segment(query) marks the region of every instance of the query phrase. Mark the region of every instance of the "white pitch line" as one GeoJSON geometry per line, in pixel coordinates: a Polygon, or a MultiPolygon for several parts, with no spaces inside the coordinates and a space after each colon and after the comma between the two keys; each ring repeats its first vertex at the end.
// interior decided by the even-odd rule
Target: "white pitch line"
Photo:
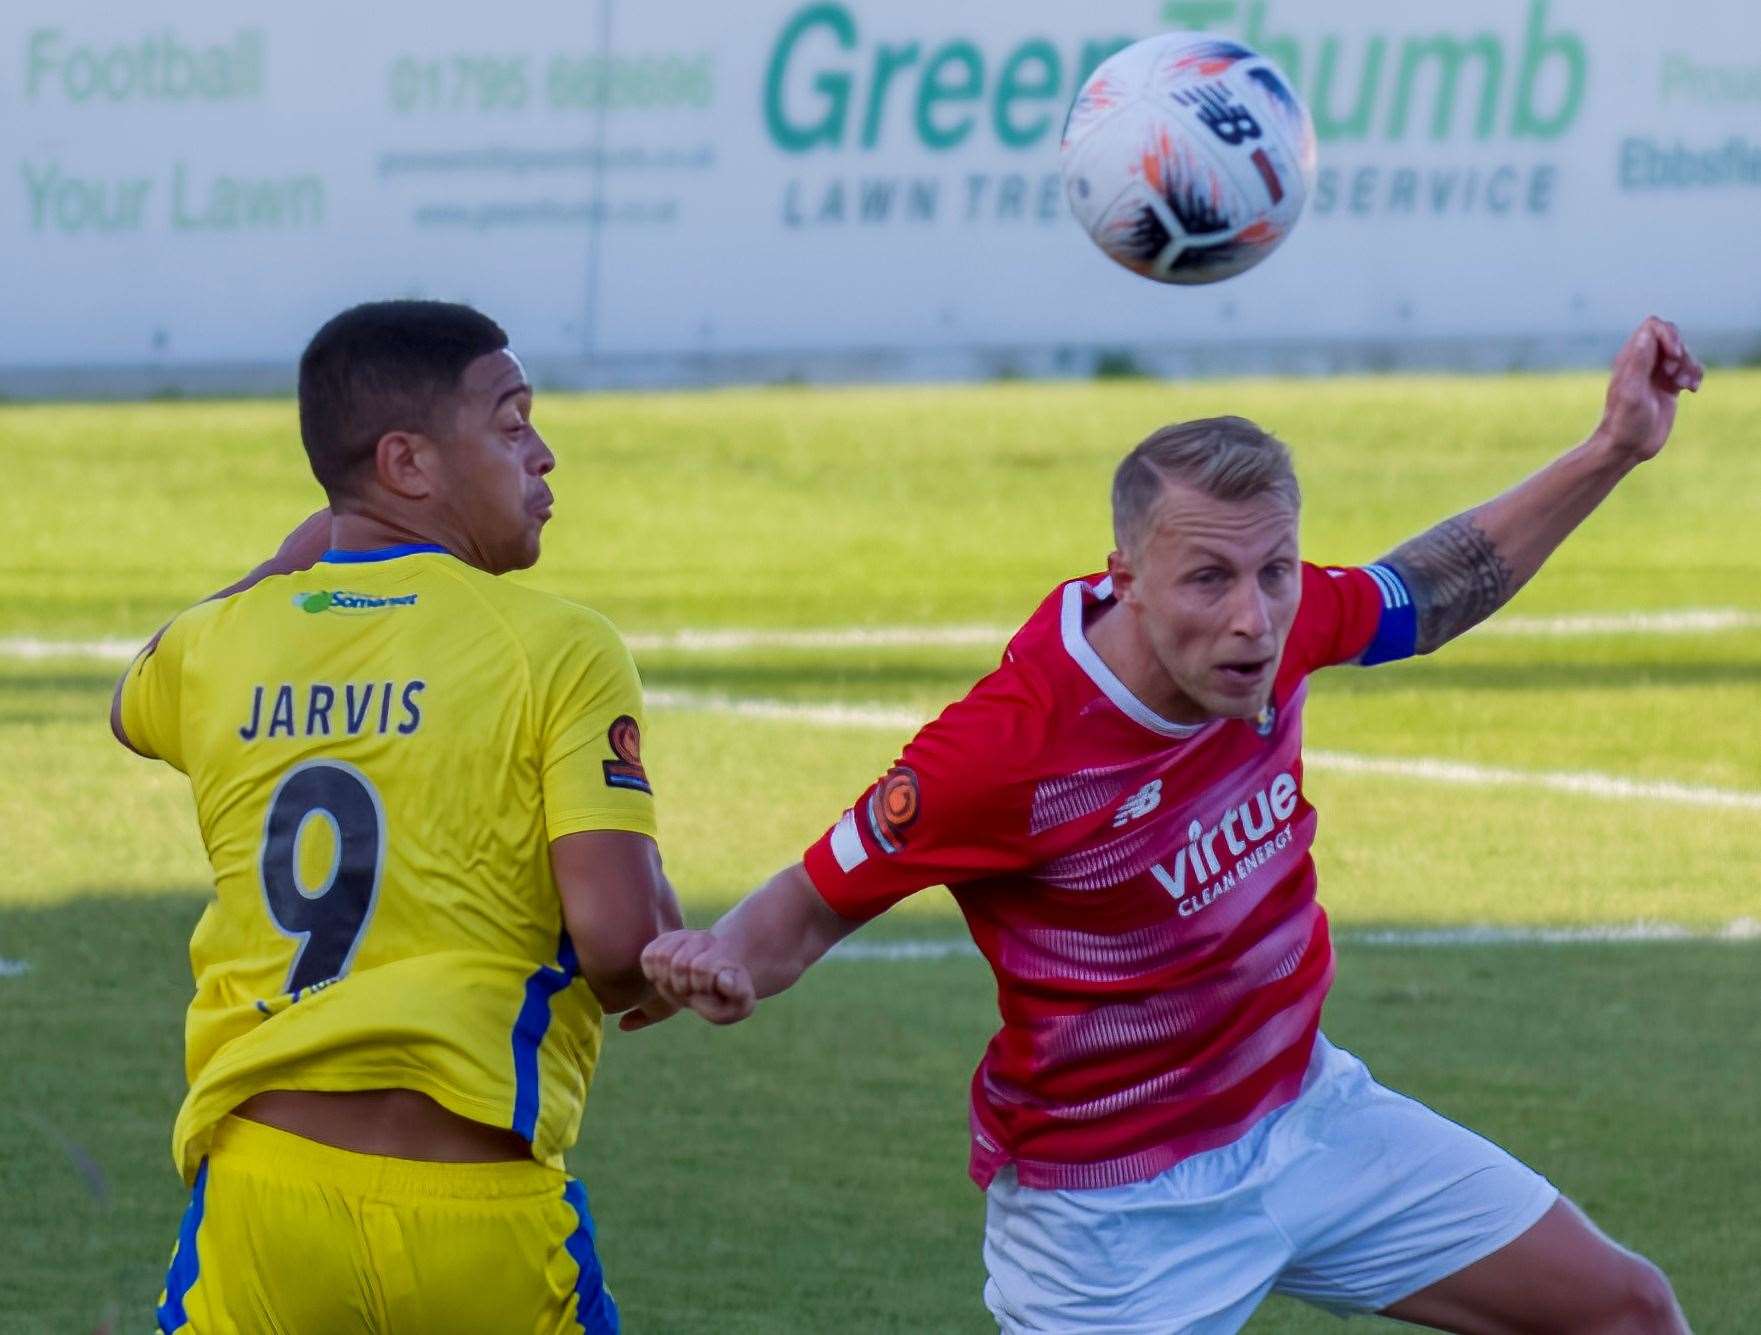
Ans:
{"type": "MultiPolygon", "coordinates": [[[[812,650],[876,648],[994,647],[1000,649],[1014,630],[998,626],[958,625],[788,629],[774,628],[690,628],[661,632],[629,632],[622,637],[632,652],[726,653],[757,649],[812,650]]],[[[20,636],[0,638],[0,657],[29,661],[77,658],[122,662],[130,660],[144,642],[111,638],[76,640],[20,636]]]]}
{"type": "Polygon", "coordinates": [[[1761,613],[1731,608],[1681,609],[1655,612],[1589,613],[1553,615],[1512,615],[1492,618],[1469,633],[1478,635],[1557,637],[1608,634],[1694,634],[1761,628],[1761,613]]]}
{"type": "MultiPolygon", "coordinates": [[[[804,650],[854,648],[1002,646],[1014,632],[1012,627],[979,625],[806,628],[758,628],[685,629],[668,632],[633,632],[625,638],[632,651],[724,652],[763,648],[804,650]]],[[[1585,613],[1496,617],[1474,629],[1473,634],[1508,637],[1578,637],[1596,635],[1668,635],[1701,634],[1761,628],[1761,613],[1731,608],[1686,608],[1654,612],[1585,613]]]]}
{"type": "MultiPolygon", "coordinates": [[[[1324,750],[1305,752],[1305,763],[1315,770],[1399,778],[1468,787],[1526,787],[1606,800],[1646,800],[1682,805],[1741,810],[1761,810],[1761,793],[1660,780],[1641,780],[1589,771],[1529,771],[1429,758],[1376,757],[1324,750]]],[[[654,709],[709,713],[765,721],[786,722],[826,728],[862,728],[904,733],[914,731],[926,721],[920,711],[873,702],[820,704],[660,689],[647,692],[646,703],[654,709]]],[[[0,639],[0,655],[20,641],[0,639]]],[[[52,649],[76,643],[29,642],[52,649]]],[[[122,641],[100,641],[89,646],[116,646],[122,641]]],[[[40,650],[32,656],[51,657],[52,653],[40,650]]],[[[119,652],[124,660],[132,654],[132,648],[119,652]]]]}
{"type": "MultiPolygon", "coordinates": [[[[1694,928],[1679,924],[1646,921],[1573,927],[1518,927],[1477,924],[1446,928],[1420,929],[1337,930],[1333,934],[1334,941],[1347,945],[1426,948],[1558,945],[1645,944],[1680,942],[1761,942],[1761,920],[1740,918],[1713,928],[1694,928]]],[[[848,940],[833,948],[826,958],[851,962],[913,962],[978,957],[978,950],[970,939],[961,937],[894,941],[848,940]]]]}
{"type": "MultiPolygon", "coordinates": [[[[1761,793],[1663,781],[1647,781],[1588,771],[1529,771],[1428,758],[1378,757],[1314,749],[1304,753],[1305,766],[1318,771],[1401,778],[1466,787],[1527,787],[1605,800],[1642,801],[1741,810],[1761,810],[1761,793]]],[[[655,709],[706,713],[832,728],[867,728],[902,733],[916,730],[925,721],[920,712],[874,703],[824,705],[664,690],[649,691],[646,702],[655,709]]]]}
{"type": "Polygon", "coordinates": [[[667,632],[630,632],[624,639],[633,652],[672,650],[686,652],[723,652],[759,648],[799,649],[804,650],[844,648],[922,648],[988,646],[1001,647],[1013,633],[1013,628],[978,625],[924,625],[794,629],[760,628],[683,629],[667,632]]]}
{"type": "Polygon", "coordinates": [[[976,946],[969,938],[949,938],[896,941],[863,942],[858,940],[846,940],[833,947],[825,958],[853,962],[902,962],[979,956],[976,946]]]}
{"type": "Polygon", "coordinates": [[[1338,939],[1354,944],[1402,946],[1485,946],[1515,944],[1605,944],[1687,941],[1761,941],[1761,921],[1751,918],[1738,918],[1712,929],[1692,928],[1678,924],[1651,921],[1572,927],[1549,927],[1529,928],[1482,924],[1454,928],[1354,931],[1341,931],[1338,939]]]}
{"type": "Polygon", "coordinates": [[[107,661],[128,662],[145,642],[145,636],[139,642],[116,639],[74,640],[51,640],[32,637],[0,637],[0,657],[29,661],[78,658],[93,658],[107,661]]]}
{"type": "Polygon", "coordinates": [[[1349,774],[1407,778],[1426,782],[1475,787],[1525,787],[1608,800],[1639,800],[1728,809],[1761,810],[1761,793],[1671,782],[1638,780],[1588,771],[1528,771],[1427,758],[1374,757],[1322,750],[1304,752],[1306,767],[1349,774]]]}
{"type": "Polygon", "coordinates": [[[898,732],[913,732],[925,722],[924,714],[912,709],[875,703],[833,704],[816,704],[660,689],[644,692],[645,703],[654,709],[712,713],[759,720],[797,723],[826,728],[865,728],[898,732]]]}
{"type": "MultiPolygon", "coordinates": [[[[624,638],[633,652],[728,653],[755,649],[812,650],[875,648],[1001,647],[1014,631],[1014,627],[963,624],[938,625],[807,628],[724,627],[630,632],[624,638]]],[[[1687,608],[1645,612],[1586,613],[1530,616],[1512,615],[1495,618],[1469,633],[1478,636],[1549,638],[1600,635],[1661,635],[1706,634],[1761,628],[1761,612],[1734,608],[1687,608]]],[[[0,638],[0,658],[24,660],[87,658],[126,662],[145,640],[106,638],[79,640],[15,636],[0,638]]]]}

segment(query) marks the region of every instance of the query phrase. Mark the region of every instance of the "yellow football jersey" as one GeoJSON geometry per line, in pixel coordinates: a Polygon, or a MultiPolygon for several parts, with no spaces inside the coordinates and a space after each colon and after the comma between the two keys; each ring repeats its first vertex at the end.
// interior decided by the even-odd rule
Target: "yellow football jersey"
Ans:
{"type": "Polygon", "coordinates": [[[538,1160],[557,1166],[576,1137],[601,1039],[602,1009],[579,973],[548,856],[549,840],[588,829],[655,833],[652,796],[640,757],[641,695],[634,664],[613,626],[591,610],[486,574],[431,546],[401,546],[373,552],[333,552],[307,573],[266,578],[245,592],[187,610],[129,670],[121,696],[124,729],[133,744],[188,774],[216,888],[189,944],[196,991],[185,1026],[189,1091],[174,1128],[173,1157],[192,1182],[218,1120],[250,1095],[268,1089],[422,1091],[455,1113],[526,1135],[538,1160]]]}

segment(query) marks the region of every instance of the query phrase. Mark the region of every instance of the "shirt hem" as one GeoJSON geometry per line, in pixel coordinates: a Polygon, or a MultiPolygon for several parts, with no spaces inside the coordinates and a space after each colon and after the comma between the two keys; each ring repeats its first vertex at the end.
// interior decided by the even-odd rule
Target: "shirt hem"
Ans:
{"type": "Polygon", "coordinates": [[[563,815],[546,821],[547,840],[553,841],[570,834],[588,832],[619,832],[645,835],[651,838],[658,838],[658,822],[618,813],[580,812],[563,815]]]}
{"type": "Polygon", "coordinates": [[[1021,1187],[1040,1190],[1097,1190],[1151,1180],[1187,1158],[1226,1146],[1246,1136],[1260,1121],[1294,1102],[1309,1084],[1308,1068],[1279,1079],[1248,1115],[1208,1129],[1186,1133],[1132,1153],[1098,1160],[1076,1161],[1035,1160],[1014,1155],[999,1146],[987,1148],[986,1142],[996,1146],[994,1138],[983,1129],[974,1108],[969,1175],[978,1187],[985,1191],[1004,1166],[1012,1166],[1021,1187]]]}
{"type": "MultiPolygon", "coordinates": [[[[268,1071],[268,1081],[241,1080],[235,1085],[220,1085],[187,1095],[174,1129],[173,1157],[186,1182],[193,1182],[195,1172],[210,1147],[217,1126],[245,1100],[270,1088],[315,1092],[355,1092],[365,1088],[399,1088],[426,1095],[451,1113],[500,1129],[511,1128],[511,1104],[465,1095],[434,1080],[428,1073],[377,1067],[367,1070],[332,1071],[306,1078],[281,1070],[268,1071]]],[[[539,1152],[538,1136],[528,1141],[534,1161],[553,1167],[562,1168],[564,1145],[556,1145],[547,1155],[539,1152]]]]}

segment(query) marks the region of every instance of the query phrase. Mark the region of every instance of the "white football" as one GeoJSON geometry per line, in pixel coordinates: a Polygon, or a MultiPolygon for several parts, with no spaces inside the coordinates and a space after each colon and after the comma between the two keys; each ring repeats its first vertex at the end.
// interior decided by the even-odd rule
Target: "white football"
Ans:
{"type": "Polygon", "coordinates": [[[1315,180],[1316,139],[1308,110],[1274,63],[1239,43],[1202,33],[1168,33],[1135,43],[1102,63],[1079,91],[1068,116],[1061,145],[1061,168],[1067,196],[1076,218],[1105,254],[1134,272],[1165,283],[1200,284],[1221,281],[1255,266],[1282,243],[1301,216],[1315,180]]]}

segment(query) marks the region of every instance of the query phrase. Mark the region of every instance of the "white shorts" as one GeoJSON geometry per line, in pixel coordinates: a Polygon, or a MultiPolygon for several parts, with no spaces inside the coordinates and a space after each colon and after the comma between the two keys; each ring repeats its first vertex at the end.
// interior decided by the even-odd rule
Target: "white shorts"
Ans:
{"type": "Polygon", "coordinates": [[[1039,1190],[1020,1187],[1011,1168],[1000,1173],[987,1192],[985,1300],[1003,1332],[1110,1332],[1118,1335],[1237,1332],[1270,1291],[1291,1295],[1341,1315],[1379,1311],[1492,1253],[1532,1227],[1559,1197],[1556,1188],[1505,1151],[1409,1098],[1378,1086],[1359,1059],[1318,1037],[1306,1087],[1294,1102],[1269,1114],[1236,1142],[1182,1161],[1151,1180],[1100,1190],[1039,1190]]]}

